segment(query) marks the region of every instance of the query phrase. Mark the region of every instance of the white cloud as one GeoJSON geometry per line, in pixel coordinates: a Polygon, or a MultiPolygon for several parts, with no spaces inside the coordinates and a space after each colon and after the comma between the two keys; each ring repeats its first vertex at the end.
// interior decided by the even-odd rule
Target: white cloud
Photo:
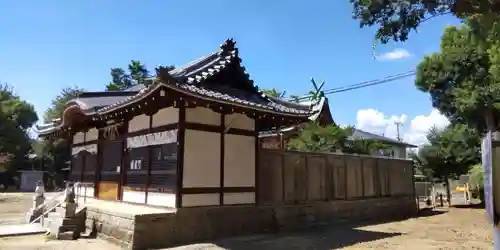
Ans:
{"type": "Polygon", "coordinates": [[[399,48],[397,48],[389,52],[384,53],[378,56],[377,55],[377,59],[383,61],[398,60],[406,58],[411,56],[410,52],[405,49],[399,48]]]}
{"type": "Polygon", "coordinates": [[[415,117],[407,124],[408,118],[406,114],[388,116],[383,113],[373,109],[366,109],[362,110],[359,110],[356,117],[356,128],[370,132],[386,136],[387,137],[397,139],[397,127],[396,122],[402,123],[402,127],[400,127],[400,135],[405,142],[417,145],[419,146],[426,143],[426,134],[434,125],[438,128],[443,128],[450,123],[448,119],[436,110],[432,110],[428,115],[419,115],[415,117]]]}

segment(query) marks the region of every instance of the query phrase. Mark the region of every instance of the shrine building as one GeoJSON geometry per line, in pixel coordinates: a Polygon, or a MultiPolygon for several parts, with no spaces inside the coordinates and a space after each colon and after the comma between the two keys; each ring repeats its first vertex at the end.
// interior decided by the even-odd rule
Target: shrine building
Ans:
{"type": "Polygon", "coordinates": [[[303,123],[320,111],[325,98],[309,105],[298,105],[266,96],[254,84],[243,67],[234,40],[225,40],[218,50],[176,69],[168,71],[164,66],[156,68],[156,76],[146,80],[144,85],[138,85],[123,91],[85,92],[69,102],[61,118],[37,127],[39,136],[43,138],[57,137],[66,138],[71,142],[70,180],[86,186],[85,196],[97,199],[175,208],[201,206],[212,206],[256,203],[259,142],[259,131],[271,131],[303,123]]]}

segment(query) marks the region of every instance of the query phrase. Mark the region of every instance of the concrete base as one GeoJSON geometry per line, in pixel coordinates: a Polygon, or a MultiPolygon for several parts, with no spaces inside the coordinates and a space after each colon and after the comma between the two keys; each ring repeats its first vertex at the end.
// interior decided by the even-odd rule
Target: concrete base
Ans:
{"type": "Polygon", "coordinates": [[[76,208],[78,207],[77,203],[64,203],[63,202],[62,207],[64,210],[64,217],[66,218],[70,218],[74,217],[76,212],[76,208]]]}
{"type": "Polygon", "coordinates": [[[211,207],[190,208],[180,209],[174,213],[136,214],[126,214],[119,212],[87,207],[86,227],[93,228],[98,235],[103,235],[106,239],[129,249],[140,249],[163,248],[181,244],[187,244],[199,241],[241,235],[301,229],[310,226],[316,226],[320,224],[358,223],[368,220],[393,220],[407,218],[415,215],[417,211],[414,197],[397,197],[346,201],[320,202],[312,204],[271,206],[257,206],[253,205],[239,206],[211,207]]]}
{"type": "Polygon", "coordinates": [[[46,233],[46,229],[41,226],[40,224],[36,223],[32,224],[28,224],[12,225],[1,225],[0,228],[0,237],[16,236],[29,235],[38,234],[42,234],[46,233]]]}

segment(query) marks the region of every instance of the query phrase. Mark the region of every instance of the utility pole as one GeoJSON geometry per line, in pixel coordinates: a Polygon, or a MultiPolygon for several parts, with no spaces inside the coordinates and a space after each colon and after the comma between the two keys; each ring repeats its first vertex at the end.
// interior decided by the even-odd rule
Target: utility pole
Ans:
{"type": "Polygon", "coordinates": [[[397,133],[397,139],[398,141],[402,141],[402,138],[400,136],[400,127],[403,126],[403,122],[399,121],[395,121],[394,124],[396,125],[397,133]]]}

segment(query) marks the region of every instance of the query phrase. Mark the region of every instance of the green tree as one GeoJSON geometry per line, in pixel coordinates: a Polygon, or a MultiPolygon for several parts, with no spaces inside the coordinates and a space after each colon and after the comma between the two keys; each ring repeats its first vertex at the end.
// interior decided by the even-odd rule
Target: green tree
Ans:
{"type": "MultiPolygon", "coordinates": [[[[70,159],[70,155],[68,149],[68,140],[64,138],[47,138],[34,141],[32,143],[33,152],[41,159],[42,159],[51,179],[49,181],[55,182],[61,184],[61,169],[67,167],[67,163],[70,159]]],[[[63,88],[60,93],[52,102],[50,107],[44,112],[44,122],[49,123],[53,120],[61,117],[69,101],[75,98],[85,90],[77,87],[63,88]]]]}
{"type": "Polygon", "coordinates": [[[448,117],[452,123],[464,123],[482,132],[486,130],[495,131],[498,126],[498,116],[500,109],[500,41],[499,36],[500,22],[489,22],[483,17],[469,18],[461,27],[447,27],[441,39],[441,48],[439,52],[426,56],[418,66],[415,84],[418,89],[430,94],[433,106],[448,117]]]}
{"type": "MultiPolygon", "coordinates": [[[[420,149],[418,153],[418,162],[426,172],[432,173],[433,177],[442,180],[446,183],[447,192],[447,196],[451,197],[449,183],[449,179],[457,178],[461,175],[468,173],[472,165],[477,164],[480,160],[480,137],[475,130],[461,124],[446,127],[444,130],[431,129],[427,135],[429,143],[420,149]]],[[[447,201],[451,204],[451,198],[447,201]]]]}
{"type": "Polygon", "coordinates": [[[78,95],[85,91],[84,90],[84,89],[74,86],[76,87],[71,87],[63,88],[58,96],[51,102],[51,106],[45,111],[44,116],[43,118],[45,123],[49,123],[53,120],[61,117],[66,107],[66,105],[69,101],[78,97],[78,95]]]}
{"type": "Polygon", "coordinates": [[[380,149],[384,149],[389,147],[385,144],[377,141],[352,138],[354,128],[350,127],[342,128],[338,126],[334,125],[321,126],[314,122],[310,122],[300,131],[298,135],[291,139],[288,143],[287,147],[290,149],[300,150],[314,152],[333,152],[340,150],[344,153],[369,155],[380,149]]]}
{"type": "Polygon", "coordinates": [[[346,141],[343,147],[342,152],[351,154],[370,155],[374,153],[379,150],[388,149],[389,147],[388,145],[383,143],[379,141],[363,139],[352,139],[346,141]]]}
{"type": "MultiPolygon", "coordinates": [[[[150,74],[146,66],[137,60],[131,60],[127,67],[128,72],[121,68],[111,68],[110,74],[111,76],[111,81],[106,87],[106,91],[118,91],[130,88],[138,84],[146,84],[145,79],[150,76],[150,74]]],[[[174,65],[165,66],[169,71],[175,69],[174,65]]]]}
{"type": "Polygon", "coordinates": [[[127,68],[128,72],[121,68],[111,68],[110,74],[112,80],[106,87],[106,91],[117,91],[126,89],[135,86],[135,85],[144,83],[144,79],[149,76],[149,72],[144,64],[137,60],[131,60],[127,68]]]}
{"type": "Polygon", "coordinates": [[[274,88],[270,89],[267,89],[263,90],[264,94],[277,98],[280,98],[282,94],[283,93],[274,88]]]}
{"type": "Polygon", "coordinates": [[[299,103],[300,101],[300,96],[296,95],[290,95],[290,98],[292,102],[294,102],[299,103]]]}
{"type": "Polygon", "coordinates": [[[19,96],[14,93],[13,88],[5,84],[0,84],[0,156],[9,158],[10,160],[6,167],[9,172],[15,172],[17,167],[24,163],[25,158],[31,148],[30,139],[27,131],[35,124],[38,118],[33,106],[27,102],[22,100],[19,96]]]}
{"type": "Polygon", "coordinates": [[[484,169],[481,164],[477,164],[473,166],[472,166],[468,174],[469,174],[470,177],[469,182],[471,186],[472,192],[473,193],[472,197],[476,196],[476,197],[480,199],[482,204],[486,203],[485,202],[484,191],[484,169]]]}
{"type": "Polygon", "coordinates": [[[310,122],[301,130],[297,136],[291,139],[288,143],[287,147],[290,149],[300,150],[314,152],[331,152],[337,149],[342,149],[350,133],[348,129],[341,128],[335,125],[321,126],[314,122],[310,122]]]}
{"type": "Polygon", "coordinates": [[[353,7],[353,18],[359,20],[361,27],[379,26],[375,37],[385,44],[390,40],[399,41],[403,41],[407,40],[409,33],[414,30],[425,21],[435,17],[450,14],[462,19],[477,14],[487,14],[493,19],[499,19],[500,2],[496,1],[470,0],[456,0],[452,1],[446,0],[421,0],[417,1],[397,0],[349,0],[353,7]]]}

